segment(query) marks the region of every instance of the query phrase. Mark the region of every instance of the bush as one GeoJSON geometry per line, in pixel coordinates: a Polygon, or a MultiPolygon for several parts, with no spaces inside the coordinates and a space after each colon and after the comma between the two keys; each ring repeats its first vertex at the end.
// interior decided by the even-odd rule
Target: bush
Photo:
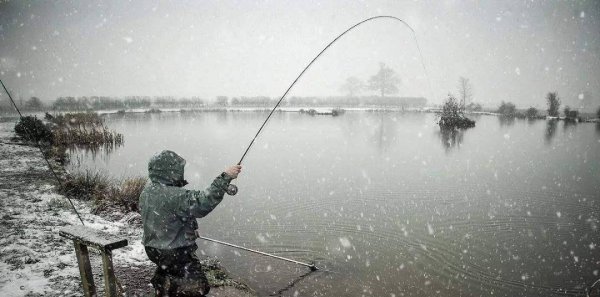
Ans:
{"type": "Polygon", "coordinates": [[[483,109],[481,105],[482,104],[470,102],[465,108],[466,110],[473,111],[482,111],[483,109]]]}
{"type": "Polygon", "coordinates": [[[62,184],[61,193],[69,197],[84,200],[102,200],[110,189],[111,185],[110,181],[107,175],[98,171],[87,170],[82,173],[77,173],[71,176],[62,184]]]}
{"type": "Polygon", "coordinates": [[[566,106],[564,109],[565,120],[570,121],[575,121],[578,119],[579,115],[579,111],[575,110],[571,110],[569,106],[566,106]]]}
{"type": "Polygon", "coordinates": [[[46,143],[51,144],[53,141],[53,136],[49,128],[40,120],[36,117],[30,116],[25,116],[19,120],[14,129],[16,134],[22,138],[26,140],[46,143]]]}
{"type": "Polygon", "coordinates": [[[532,107],[530,107],[530,108],[526,110],[525,115],[528,118],[536,118],[538,115],[538,110],[536,108],[532,107]]]}
{"type": "Polygon", "coordinates": [[[113,188],[110,194],[103,202],[111,202],[112,205],[118,206],[124,208],[128,211],[139,211],[139,197],[145,186],[147,179],[143,177],[135,177],[133,178],[127,179],[118,187],[113,187],[113,188]]]}
{"type": "Polygon", "coordinates": [[[475,121],[468,118],[464,117],[460,111],[459,105],[456,99],[451,95],[449,95],[444,104],[442,109],[442,113],[438,122],[438,125],[442,128],[469,128],[475,126],[475,121]]]}
{"type": "Polygon", "coordinates": [[[497,113],[498,113],[504,116],[513,117],[516,115],[516,107],[513,103],[509,102],[505,102],[503,100],[497,111],[497,113]]]}
{"type": "Polygon", "coordinates": [[[109,178],[105,173],[99,171],[85,170],[87,171],[74,174],[65,181],[60,193],[72,198],[84,200],[92,200],[95,205],[94,212],[98,212],[106,209],[119,208],[127,212],[139,210],[139,197],[145,186],[147,179],[144,177],[137,177],[126,179],[120,184],[115,180],[109,178]]]}

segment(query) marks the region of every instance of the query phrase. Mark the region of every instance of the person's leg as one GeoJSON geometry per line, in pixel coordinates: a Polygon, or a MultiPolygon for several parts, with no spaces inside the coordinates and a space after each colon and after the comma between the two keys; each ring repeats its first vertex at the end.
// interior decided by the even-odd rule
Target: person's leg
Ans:
{"type": "Polygon", "coordinates": [[[196,255],[197,246],[195,245],[180,250],[180,267],[182,267],[181,274],[181,278],[178,279],[178,293],[184,296],[204,296],[209,293],[210,287],[201,266],[200,261],[196,255]]]}
{"type": "Polygon", "coordinates": [[[146,252],[151,261],[157,264],[157,269],[154,276],[151,281],[156,291],[157,296],[187,296],[191,297],[204,296],[209,293],[210,287],[206,278],[202,271],[200,261],[196,255],[197,245],[180,248],[172,250],[162,250],[146,247],[146,252]]]}
{"type": "Polygon", "coordinates": [[[161,250],[149,247],[145,247],[146,253],[151,261],[157,265],[155,272],[150,282],[155,290],[155,293],[157,297],[167,296],[166,291],[165,293],[164,287],[166,279],[166,275],[165,270],[160,267],[164,265],[161,262],[162,251],[161,250]]]}

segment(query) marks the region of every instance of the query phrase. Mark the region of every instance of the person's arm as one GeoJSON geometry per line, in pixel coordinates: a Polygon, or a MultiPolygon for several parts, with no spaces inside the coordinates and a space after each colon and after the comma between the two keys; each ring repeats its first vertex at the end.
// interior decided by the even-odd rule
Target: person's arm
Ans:
{"type": "Polygon", "coordinates": [[[231,180],[236,179],[242,167],[236,164],[235,166],[230,167],[224,172],[216,178],[214,180],[209,187],[202,191],[190,190],[186,192],[186,197],[184,205],[184,211],[190,215],[199,218],[206,216],[209,213],[222,201],[225,191],[231,180]]]}

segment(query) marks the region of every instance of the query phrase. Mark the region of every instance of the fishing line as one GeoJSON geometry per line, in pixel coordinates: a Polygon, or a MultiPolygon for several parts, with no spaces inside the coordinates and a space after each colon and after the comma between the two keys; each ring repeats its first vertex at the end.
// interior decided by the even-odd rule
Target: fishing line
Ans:
{"type": "MultiPolygon", "coordinates": [[[[60,189],[63,189],[63,185],[58,175],[52,167],[41,146],[37,138],[35,141],[36,146],[41,153],[49,169],[53,175],[59,185],[60,189]]],[[[20,117],[21,121],[23,121],[24,117],[17,106],[10,93],[2,81],[0,79],[0,84],[1,84],[13,105],[20,117]]],[[[69,202],[72,208],[76,214],[80,222],[85,226],[85,224],[76,208],[73,203],[71,199],[65,195],[64,196],[69,202]]],[[[32,135],[32,131],[26,129],[29,134],[32,135]]]]}
{"type": "MultiPolygon", "coordinates": [[[[320,51],[299,74],[279,99],[275,106],[271,110],[267,117],[257,131],[241,157],[237,165],[241,165],[244,159],[257,138],[271,117],[274,112],[295,84],[317,59],[328,49],[343,36],[357,27],[367,22],[378,19],[392,19],[400,22],[411,30],[420,58],[420,61],[428,81],[430,94],[433,99],[433,94],[429,77],[424,61],[422,53],[414,29],[407,23],[401,19],[393,16],[382,15],[368,18],[357,23],[347,29],[337,36],[320,51]]],[[[232,244],[204,237],[199,236],[199,238],[210,241],[240,249],[247,250],[256,253],[305,266],[310,268],[313,271],[318,269],[314,264],[310,264],[269,254],[263,252],[252,250],[232,244]]],[[[230,195],[234,195],[238,192],[238,188],[233,184],[229,184],[225,190],[230,195]]]]}
{"type": "Polygon", "coordinates": [[[400,22],[410,29],[418,51],[420,56],[420,61],[428,81],[431,95],[433,95],[431,88],[431,82],[429,78],[420,47],[416,37],[416,33],[410,25],[401,19],[393,16],[382,15],[368,18],[353,25],[336,37],[319,52],[301,72],[282,95],[265,120],[260,127],[248,146],[237,164],[237,165],[241,165],[242,162],[257,138],[274,112],[295,84],[318,58],[329,48],[343,36],[350,31],[359,26],[367,22],[378,19],[392,19],[400,22]]]}

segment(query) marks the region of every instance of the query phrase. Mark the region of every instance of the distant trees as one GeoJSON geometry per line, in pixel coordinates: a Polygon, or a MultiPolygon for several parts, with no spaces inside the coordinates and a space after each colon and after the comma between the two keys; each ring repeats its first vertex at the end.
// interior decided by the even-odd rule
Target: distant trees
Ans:
{"type": "Polygon", "coordinates": [[[514,117],[516,114],[516,105],[510,102],[506,102],[502,101],[501,104],[496,112],[504,116],[510,117],[514,117]]]}
{"type": "Polygon", "coordinates": [[[569,106],[565,106],[564,110],[563,111],[565,116],[565,120],[568,121],[577,121],[579,116],[579,111],[577,110],[571,110],[569,106]]]}
{"type": "Polygon", "coordinates": [[[365,87],[364,83],[359,78],[353,77],[348,77],[342,86],[340,87],[340,91],[341,91],[346,94],[350,97],[354,97],[354,96],[359,94],[365,87]]]}
{"type": "Polygon", "coordinates": [[[472,103],[467,104],[464,109],[470,111],[482,111],[483,109],[481,104],[477,103],[470,102],[472,103]]]}
{"type": "Polygon", "coordinates": [[[537,117],[538,115],[538,110],[536,108],[532,107],[531,107],[526,110],[525,115],[526,117],[532,119],[537,117]]]}
{"type": "Polygon", "coordinates": [[[220,106],[227,106],[229,100],[227,96],[217,96],[216,100],[216,104],[220,106]]]}
{"type": "Polygon", "coordinates": [[[377,74],[371,76],[368,82],[368,88],[371,90],[378,91],[381,97],[385,97],[386,94],[395,94],[399,92],[398,86],[400,83],[400,78],[395,74],[394,70],[388,67],[384,63],[380,63],[380,68],[377,74]]]}
{"type": "Polygon", "coordinates": [[[548,114],[549,116],[558,117],[559,115],[559,110],[561,102],[556,92],[551,92],[546,95],[548,110],[548,114]]]}
{"type": "Polygon", "coordinates": [[[37,97],[32,97],[25,102],[25,107],[26,109],[35,110],[40,110],[43,108],[43,104],[41,100],[37,97]]]}
{"type": "Polygon", "coordinates": [[[597,111],[597,117],[600,118],[600,106],[597,111]]]}
{"type": "Polygon", "coordinates": [[[462,110],[465,110],[465,108],[469,103],[472,99],[473,95],[473,91],[472,86],[469,79],[464,77],[459,77],[458,87],[460,103],[462,110]]]}
{"type": "Polygon", "coordinates": [[[84,96],[80,97],[58,97],[52,104],[52,110],[69,110],[74,111],[89,110],[112,109],[143,108],[148,108],[152,106],[168,108],[183,107],[199,107],[204,105],[204,101],[200,97],[184,98],[177,98],[170,96],[151,97],[145,96],[129,96],[124,98],[120,98],[99,96],[91,96],[89,97],[84,96]]]}

